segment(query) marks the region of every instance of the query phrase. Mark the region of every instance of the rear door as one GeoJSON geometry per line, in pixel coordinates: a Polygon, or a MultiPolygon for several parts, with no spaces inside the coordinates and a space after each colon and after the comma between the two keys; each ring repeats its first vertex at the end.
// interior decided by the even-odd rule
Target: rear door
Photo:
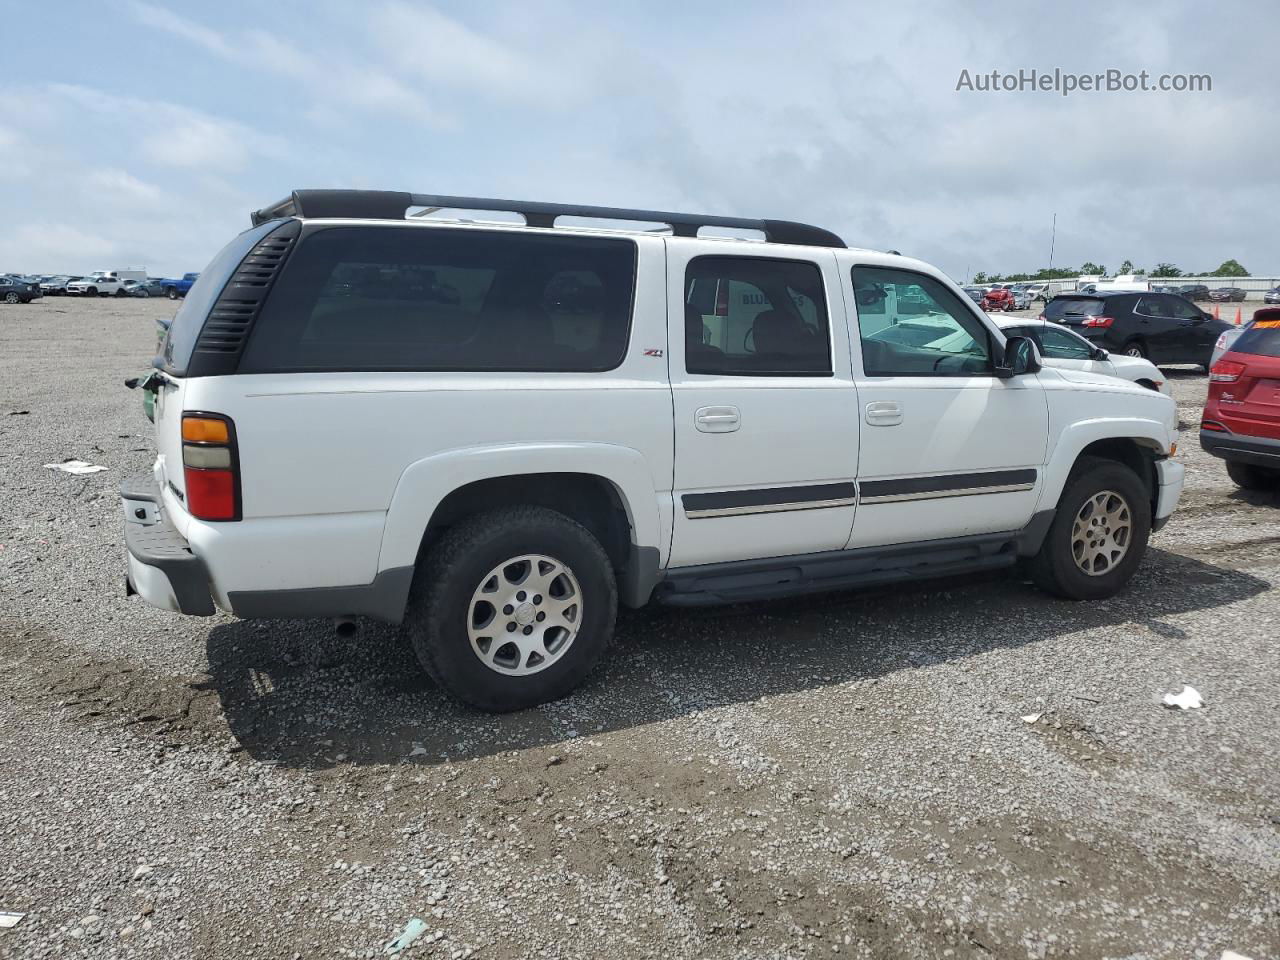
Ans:
{"type": "Polygon", "coordinates": [[[755,256],[760,246],[685,239],[668,242],[668,273],[670,372],[675,421],[674,520],[671,567],[835,550],[845,547],[853,523],[859,431],[858,407],[850,366],[841,292],[832,251],[776,245],[755,256]]]}
{"type": "Polygon", "coordinates": [[[1161,294],[1145,294],[1137,298],[1132,307],[1134,322],[1132,333],[1141,341],[1148,358],[1154,362],[1177,362],[1189,347],[1186,341],[1188,326],[1185,318],[1180,319],[1177,315],[1179,303],[1194,311],[1194,307],[1183,298],[1161,294]]]}

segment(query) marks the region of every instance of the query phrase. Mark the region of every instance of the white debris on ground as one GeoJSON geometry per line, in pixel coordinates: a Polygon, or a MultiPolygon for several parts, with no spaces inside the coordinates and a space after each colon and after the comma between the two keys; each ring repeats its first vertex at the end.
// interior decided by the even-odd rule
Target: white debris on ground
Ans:
{"type": "Polygon", "coordinates": [[[1203,707],[1203,699],[1196,689],[1188,685],[1184,685],[1182,691],[1177,694],[1165,694],[1162,701],[1164,706],[1171,708],[1184,709],[1197,709],[1203,707]]]}

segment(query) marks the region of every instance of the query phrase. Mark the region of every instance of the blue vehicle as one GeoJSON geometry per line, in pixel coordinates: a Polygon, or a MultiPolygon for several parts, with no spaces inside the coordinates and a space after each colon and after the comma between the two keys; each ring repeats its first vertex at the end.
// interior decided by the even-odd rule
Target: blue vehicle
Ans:
{"type": "Polygon", "coordinates": [[[199,276],[199,272],[185,273],[181,279],[164,279],[160,281],[163,290],[168,299],[175,300],[184,297],[199,276]]]}

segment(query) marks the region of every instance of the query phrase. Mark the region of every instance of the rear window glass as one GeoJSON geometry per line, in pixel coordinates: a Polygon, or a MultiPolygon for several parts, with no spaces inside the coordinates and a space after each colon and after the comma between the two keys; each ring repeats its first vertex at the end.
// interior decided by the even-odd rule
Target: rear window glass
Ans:
{"type": "Polygon", "coordinates": [[[627,240],[407,227],[335,227],[314,232],[293,252],[248,343],[240,372],[399,370],[432,371],[604,371],[620,365],[627,346],[634,287],[635,244],[627,240]]]}
{"type": "Polygon", "coordinates": [[[1057,297],[1048,303],[1045,310],[1045,317],[1052,320],[1067,316],[1099,316],[1104,314],[1105,305],[1103,300],[1094,298],[1057,297]]]}
{"type": "Polygon", "coordinates": [[[1233,352],[1273,357],[1280,357],[1280,320],[1258,321],[1244,331],[1229,348],[1233,352]]]}
{"type": "Polygon", "coordinates": [[[177,376],[185,375],[196,343],[210,309],[244,258],[260,240],[282,225],[282,220],[273,220],[245,231],[227,244],[201,273],[184,298],[171,324],[156,365],[177,376]]]}

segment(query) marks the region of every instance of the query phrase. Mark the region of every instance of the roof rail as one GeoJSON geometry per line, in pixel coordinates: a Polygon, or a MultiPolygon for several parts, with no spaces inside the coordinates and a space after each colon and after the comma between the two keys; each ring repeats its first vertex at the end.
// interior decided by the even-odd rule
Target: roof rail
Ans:
{"type": "Polygon", "coordinates": [[[820,227],[791,221],[699,215],[661,211],[385,191],[353,190],[295,190],[288,198],[250,214],[253,225],[284,217],[317,218],[402,219],[410,206],[444,209],[501,211],[521,214],[530,227],[553,228],[558,217],[570,217],[668,224],[675,236],[696,237],[701,227],[713,227],[761,231],[769,242],[843,248],[847,246],[839,236],[820,227]]]}

